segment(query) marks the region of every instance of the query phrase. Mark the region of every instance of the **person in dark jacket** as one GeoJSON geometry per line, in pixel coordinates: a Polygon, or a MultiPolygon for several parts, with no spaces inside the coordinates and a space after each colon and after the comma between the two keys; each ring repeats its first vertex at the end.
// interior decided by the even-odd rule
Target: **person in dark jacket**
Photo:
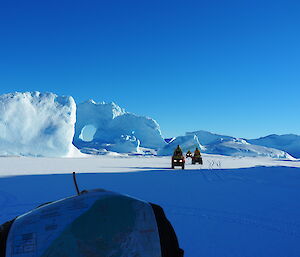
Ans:
{"type": "Polygon", "coordinates": [[[178,145],[174,152],[173,156],[182,156],[183,154],[181,149],[179,145],[178,145]]]}

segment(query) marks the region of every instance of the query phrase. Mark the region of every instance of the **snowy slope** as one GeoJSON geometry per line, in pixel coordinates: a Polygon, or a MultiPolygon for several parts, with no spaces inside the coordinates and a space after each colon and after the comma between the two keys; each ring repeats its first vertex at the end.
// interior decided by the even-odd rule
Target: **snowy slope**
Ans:
{"type": "Polygon", "coordinates": [[[77,119],[74,140],[75,145],[80,148],[92,148],[99,149],[103,148],[109,150],[113,149],[119,152],[139,152],[139,146],[156,149],[165,145],[159,126],[156,121],[150,118],[129,113],[114,103],[97,103],[91,100],[77,105],[77,119]],[[84,137],[85,128],[89,126],[94,127],[94,133],[91,138],[91,140],[85,140],[84,137]],[[125,149],[127,145],[129,149],[125,149]]]}
{"type": "Polygon", "coordinates": [[[254,139],[246,140],[249,142],[253,144],[259,145],[267,147],[270,147],[282,150],[289,153],[290,154],[294,157],[296,158],[300,158],[300,136],[292,134],[280,135],[273,134],[268,136],[259,138],[258,139],[254,139]]]}
{"type": "Polygon", "coordinates": [[[64,97],[49,93],[27,92],[25,93],[13,93],[0,96],[0,155],[54,156],[67,156],[72,154],[75,150],[72,144],[72,140],[74,133],[74,126],[76,118],[76,106],[72,97],[64,97]]]}
{"type": "Polygon", "coordinates": [[[36,207],[41,204],[76,194],[72,179],[72,171],[78,171],[77,179],[80,190],[87,189],[102,188],[130,195],[162,206],[175,229],[181,246],[185,251],[185,257],[251,257],[255,256],[268,257],[300,257],[300,204],[299,200],[300,190],[300,162],[294,161],[279,161],[268,158],[238,158],[226,156],[204,155],[204,168],[187,163],[186,170],[170,170],[170,157],[165,157],[91,156],[87,158],[31,158],[27,157],[11,158],[0,158],[0,223],[13,218],[36,207]]]}

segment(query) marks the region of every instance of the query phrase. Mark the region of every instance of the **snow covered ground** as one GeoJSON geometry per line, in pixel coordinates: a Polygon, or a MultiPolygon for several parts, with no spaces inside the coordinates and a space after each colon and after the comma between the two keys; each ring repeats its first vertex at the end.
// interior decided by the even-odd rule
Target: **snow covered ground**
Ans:
{"type": "Polygon", "coordinates": [[[187,164],[186,170],[170,170],[170,157],[156,157],[130,156],[114,154],[103,156],[89,156],[82,158],[41,158],[19,157],[0,157],[0,223],[19,215],[45,202],[58,199],[75,194],[71,173],[76,170],[80,189],[104,188],[126,194],[159,204],[164,208],[178,235],[181,247],[185,250],[185,256],[192,257],[209,256],[234,257],[293,257],[300,256],[300,161],[287,161],[268,158],[238,158],[204,154],[204,163],[203,167],[187,164]]]}

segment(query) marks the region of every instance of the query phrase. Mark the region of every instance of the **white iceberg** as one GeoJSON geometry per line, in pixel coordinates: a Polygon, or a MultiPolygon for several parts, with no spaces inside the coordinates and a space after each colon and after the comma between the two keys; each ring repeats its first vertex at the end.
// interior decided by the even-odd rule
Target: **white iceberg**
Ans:
{"type": "Polygon", "coordinates": [[[293,159],[293,157],[284,151],[269,147],[253,144],[247,140],[239,138],[228,136],[215,134],[210,132],[199,130],[201,131],[189,132],[185,134],[190,136],[194,135],[198,137],[200,143],[203,144],[205,149],[203,149],[205,153],[223,155],[232,156],[247,157],[245,156],[254,157],[267,157],[285,159],[293,159]]]}
{"type": "Polygon", "coordinates": [[[177,146],[178,145],[179,145],[184,153],[185,153],[189,150],[193,153],[196,148],[196,147],[202,151],[205,149],[199,142],[198,137],[195,135],[188,135],[184,136],[181,136],[177,137],[164,147],[158,151],[158,155],[162,155],[163,156],[168,155],[172,155],[177,146]]]}
{"type": "Polygon", "coordinates": [[[113,152],[122,153],[141,153],[141,151],[139,147],[140,145],[140,141],[133,136],[127,135],[120,135],[122,136],[118,139],[116,139],[114,143],[106,146],[106,149],[113,152]]]}
{"type": "Polygon", "coordinates": [[[267,147],[270,147],[282,150],[287,152],[296,158],[300,158],[300,137],[299,135],[291,134],[279,135],[274,134],[263,137],[257,139],[253,139],[247,140],[249,142],[253,144],[259,145],[267,147]]]}
{"type": "Polygon", "coordinates": [[[92,100],[88,101],[77,105],[77,120],[75,128],[74,144],[79,148],[88,148],[113,150],[120,152],[133,152],[133,148],[139,153],[139,146],[149,148],[157,149],[162,147],[166,144],[162,137],[159,125],[156,121],[148,117],[140,116],[127,112],[114,103],[104,103],[106,102],[97,103],[92,100]],[[128,138],[125,141],[124,138],[128,138]]]}
{"type": "Polygon", "coordinates": [[[76,105],[72,97],[58,96],[52,93],[29,92],[21,93],[15,93],[5,94],[0,96],[0,155],[36,156],[59,157],[63,157],[73,155],[77,149],[72,145],[72,141],[74,133],[74,127],[76,119],[76,105]]]}

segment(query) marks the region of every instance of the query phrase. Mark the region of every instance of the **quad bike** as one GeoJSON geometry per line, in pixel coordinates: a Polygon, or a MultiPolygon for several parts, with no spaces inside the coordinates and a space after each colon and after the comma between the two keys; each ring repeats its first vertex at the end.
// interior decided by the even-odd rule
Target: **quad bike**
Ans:
{"type": "Polygon", "coordinates": [[[203,163],[203,161],[201,156],[193,156],[192,159],[192,164],[200,163],[198,164],[202,165],[203,163]]]}
{"type": "Polygon", "coordinates": [[[185,159],[183,155],[179,156],[172,156],[172,169],[176,168],[174,167],[177,166],[181,166],[183,170],[185,167],[185,159]]]}

